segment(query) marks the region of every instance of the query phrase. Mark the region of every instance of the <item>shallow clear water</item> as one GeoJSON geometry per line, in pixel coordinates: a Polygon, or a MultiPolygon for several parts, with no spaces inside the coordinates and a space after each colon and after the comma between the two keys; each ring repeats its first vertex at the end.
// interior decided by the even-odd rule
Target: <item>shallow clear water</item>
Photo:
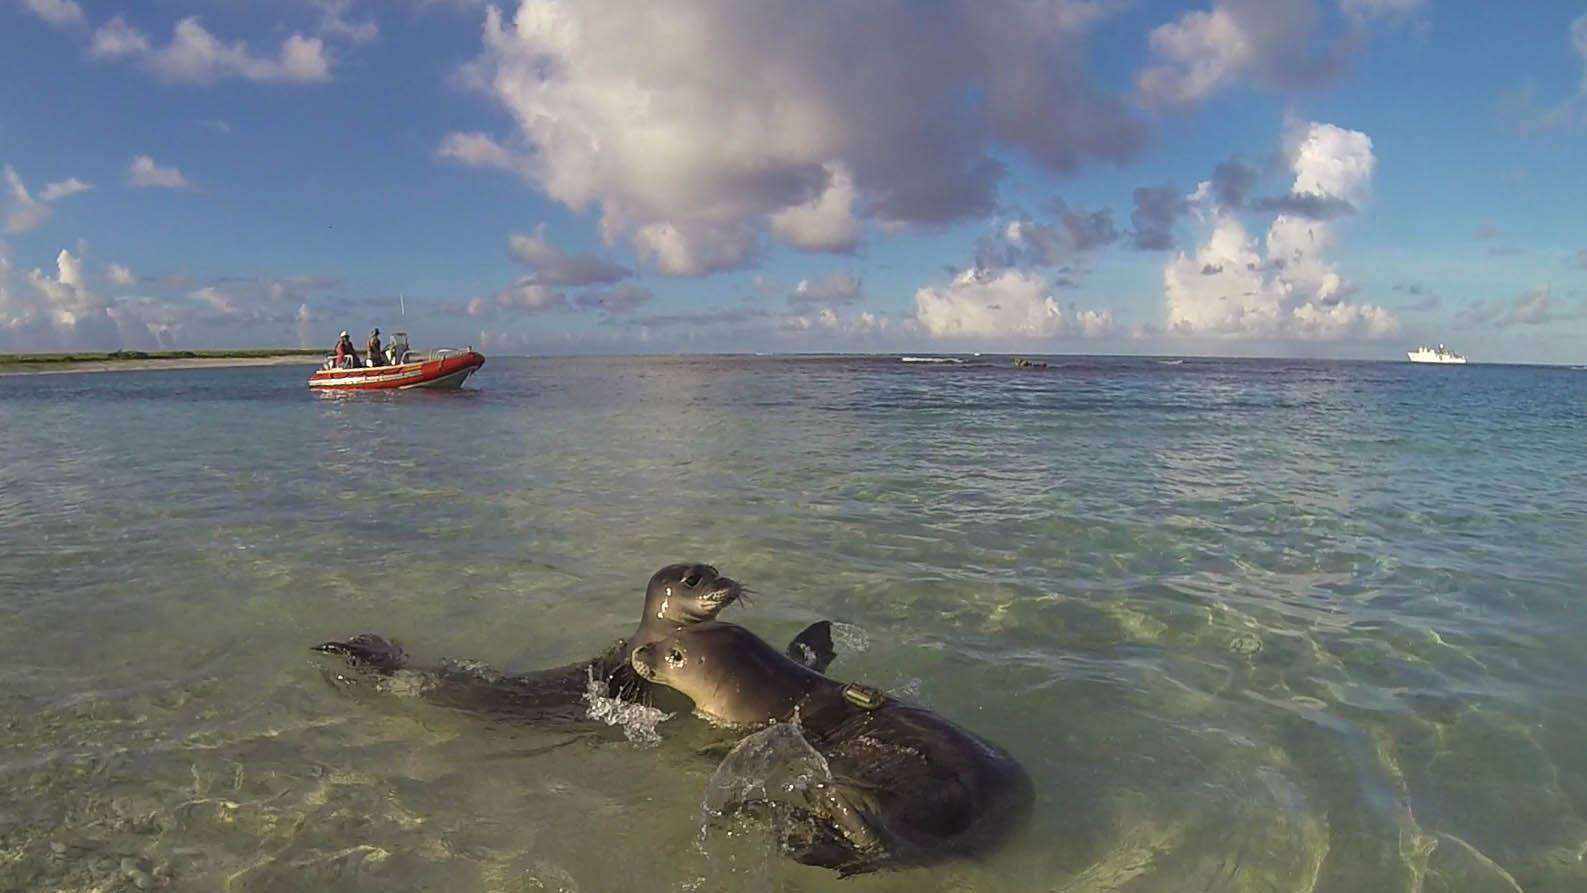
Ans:
{"type": "Polygon", "coordinates": [[[1252,361],[1059,360],[1050,370],[906,365],[892,359],[492,359],[465,392],[321,397],[294,367],[0,378],[0,888],[240,890],[1044,890],[1580,891],[1587,888],[1587,373],[1558,369],[1252,361]],[[711,737],[688,716],[663,722],[661,745],[495,723],[331,686],[308,645],[366,629],[398,637],[422,660],[464,656],[519,671],[587,658],[633,627],[645,578],[675,560],[708,560],[761,593],[727,615],[779,644],[818,617],[849,623],[831,674],[906,692],[1013,751],[1038,782],[1037,810],[1024,837],[984,862],[847,880],[779,860],[753,828],[704,827],[701,805],[717,762],[696,752],[711,737]]]}

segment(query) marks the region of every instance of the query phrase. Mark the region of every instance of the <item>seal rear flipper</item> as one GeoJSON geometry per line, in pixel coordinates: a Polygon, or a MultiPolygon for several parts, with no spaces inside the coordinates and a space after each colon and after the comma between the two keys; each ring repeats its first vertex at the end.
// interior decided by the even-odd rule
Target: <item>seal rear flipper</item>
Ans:
{"type": "Polygon", "coordinates": [[[364,633],[353,636],[345,641],[332,641],[313,646],[312,651],[342,656],[352,667],[371,670],[384,675],[390,675],[406,665],[407,656],[400,644],[375,634],[364,633]]]}
{"type": "Polygon", "coordinates": [[[843,878],[875,871],[888,865],[886,853],[879,848],[859,847],[827,817],[805,809],[778,803],[773,820],[778,849],[783,854],[801,864],[834,870],[843,878]]]}
{"type": "Polygon", "coordinates": [[[786,650],[786,654],[797,663],[821,674],[836,657],[831,634],[831,621],[823,620],[810,625],[793,639],[786,650]]]}

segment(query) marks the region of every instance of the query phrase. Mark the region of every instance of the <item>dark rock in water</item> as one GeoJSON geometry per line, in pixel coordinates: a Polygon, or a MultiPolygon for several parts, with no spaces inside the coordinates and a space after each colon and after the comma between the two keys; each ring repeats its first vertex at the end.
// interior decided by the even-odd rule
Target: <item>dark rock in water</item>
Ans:
{"type": "Polygon", "coordinates": [[[1047,368],[1049,364],[1043,361],[1033,361],[1022,357],[1018,357],[1013,361],[1013,365],[1017,368],[1047,368]]]}

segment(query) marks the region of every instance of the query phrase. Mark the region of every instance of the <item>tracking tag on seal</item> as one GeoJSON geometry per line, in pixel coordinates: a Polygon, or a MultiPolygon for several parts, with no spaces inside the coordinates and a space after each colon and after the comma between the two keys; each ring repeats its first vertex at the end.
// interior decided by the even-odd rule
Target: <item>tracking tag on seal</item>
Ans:
{"type": "Polygon", "coordinates": [[[887,696],[879,689],[854,683],[848,683],[842,689],[842,694],[845,700],[855,706],[868,711],[873,711],[884,705],[887,696]]]}

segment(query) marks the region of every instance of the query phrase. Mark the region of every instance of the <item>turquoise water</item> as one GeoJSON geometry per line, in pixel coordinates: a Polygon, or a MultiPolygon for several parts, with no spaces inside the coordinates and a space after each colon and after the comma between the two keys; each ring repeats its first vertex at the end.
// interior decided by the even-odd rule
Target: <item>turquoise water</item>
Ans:
{"type": "Polygon", "coordinates": [[[672,358],[491,360],[463,393],[318,396],[297,367],[0,378],[0,890],[418,890],[1579,891],[1587,888],[1587,374],[1564,369],[1258,361],[1059,359],[1047,370],[914,366],[887,359],[672,358]],[[754,829],[703,827],[702,800],[715,763],[695,752],[705,733],[687,716],[662,722],[660,746],[482,721],[400,697],[351,693],[330,685],[309,644],[366,629],[398,637],[422,660],[451,655],[519,671],[585,658],[632,628],[645,578],[676,560],[707,560],[760,592],[726,616],[779,643],[818,617],[846,623],[831,674],[903,691],[1011,750],[1037,780],[1038,807],[1024,836],[985,862],[847,880],[779,860],[754,829]]]}

